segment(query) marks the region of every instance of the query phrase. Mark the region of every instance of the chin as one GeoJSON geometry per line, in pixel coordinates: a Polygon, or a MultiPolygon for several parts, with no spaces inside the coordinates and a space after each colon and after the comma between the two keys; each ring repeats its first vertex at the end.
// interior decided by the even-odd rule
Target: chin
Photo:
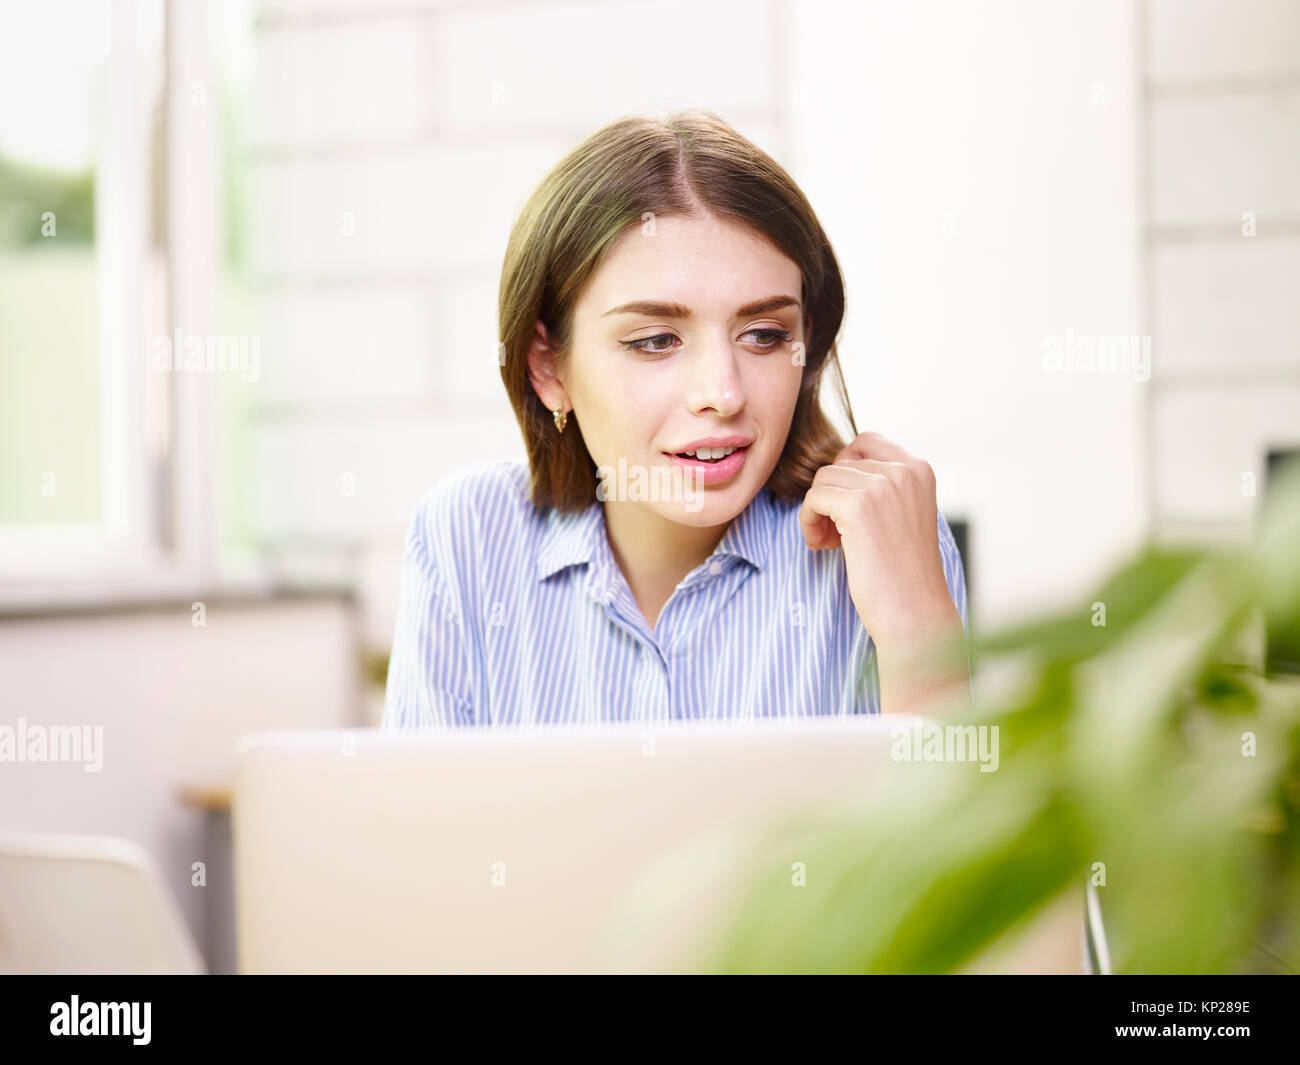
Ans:
{"type": "Polygon", "coordinates": [[[703,489],[695,499],[675,500],[656,504],[655,509],[661,516],[683,525],[702,528],[716,526],[731,521],[739,515],[755,493],[745,491],[740,485],[703,489]]]}

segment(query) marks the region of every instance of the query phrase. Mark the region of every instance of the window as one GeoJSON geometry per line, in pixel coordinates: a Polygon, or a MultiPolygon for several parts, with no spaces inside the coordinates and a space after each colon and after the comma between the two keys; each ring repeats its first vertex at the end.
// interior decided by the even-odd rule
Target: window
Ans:
{"type": "Polygon", "coordinates": [[[158,459],[164,411],[138,361],[142,337],[164,329],[166,271],[158,209],[163,78],[164,14],[162,0],[135,0],[111,5],[91,0],[65,0],[12,8],[0,46],[0,299],[0,579],[11,582],[135,565],[158,540],[149,472],[158,459]]]}

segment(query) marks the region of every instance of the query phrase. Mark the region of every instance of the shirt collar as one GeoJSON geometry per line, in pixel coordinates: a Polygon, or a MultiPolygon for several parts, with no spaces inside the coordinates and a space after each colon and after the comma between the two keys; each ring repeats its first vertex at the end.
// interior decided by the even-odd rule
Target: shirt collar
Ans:
{"type": "Polygon", "coordinates": [[[596,557],[599,546],[599,539],[605,536],[603,509],[602,504],[594,502],[583,511],[561,513],[553,508],[549,510],[546,527],[537,559],[538,581],[544,580],[568,566],[589,563],[596,557]]]}
{"type": "MultiPolygon", "coordinates": [[[[537,558],[538,581],[544,580],[568,566],[588,564],[609,554],[602,503],[594,502],[584,511],[561,513],[552,508],[547,515],[547,524],[537,558]]],[[[711,556],[733,555],[747,561],[760,570],[767,564],[774,535],[774,502],[765,484],[755,497],[732,522],[711,556]]]]}
{"type": "Polygon", "coordinates": [[[715,549],[714,555],[726,554],[734,555],[749,562],[761,571],[768,563],[770,548],[775,536],[775,507],[768,487],[764,485],[755,497],[733,521],[715,549]]]}

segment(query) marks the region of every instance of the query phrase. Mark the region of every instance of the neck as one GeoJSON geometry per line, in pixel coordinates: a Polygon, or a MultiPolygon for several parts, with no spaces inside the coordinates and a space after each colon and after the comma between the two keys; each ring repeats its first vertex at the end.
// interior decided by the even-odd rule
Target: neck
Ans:
{"type": "Polygon", "coordinates": [[[731,522],[707,527],[687,526],[661,517],[642,503],[605,501],[604,505],[606,529],[612,552],[634,595],[663,593],[665,598],[685,576],[709,557],[724,535],[731,522]]]}

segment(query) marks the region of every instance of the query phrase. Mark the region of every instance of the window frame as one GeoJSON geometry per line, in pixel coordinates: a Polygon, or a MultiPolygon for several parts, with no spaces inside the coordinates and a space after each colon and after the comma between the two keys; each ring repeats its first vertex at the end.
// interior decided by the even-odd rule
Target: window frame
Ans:
{"type": "Polygon", "coordinates": [[[215,581],[217,574],[213,388],[201,375],[158,373],[149,362],[150,336],[183,322],[187,332],[203,332],[212,312],[207,298],[218,282],[221,214],[216,93],[210,108],[193,107],[189,87],[208,82],[210,37],[205,26],[206,7],[177,0],[114,0],[111,10],[111,45],[101,66],[101,136],[95,160],[95,257],[98,280],[100,393],[99,467],[102,508],[99,523],[0,525],[0,605],[120,594],[126,598],[215,581]],[[151,5],[162,23],[157,53],[139,28],[151,5]],[[152,169],[155,104],[161,104],[160,178],[155,188],[152,169]],[[149,95],[141,72],[152,62],[159,62],[159,97],[149,95]],[[161,232],[154,241],[153,218],[162,219],[161,232]]]}

